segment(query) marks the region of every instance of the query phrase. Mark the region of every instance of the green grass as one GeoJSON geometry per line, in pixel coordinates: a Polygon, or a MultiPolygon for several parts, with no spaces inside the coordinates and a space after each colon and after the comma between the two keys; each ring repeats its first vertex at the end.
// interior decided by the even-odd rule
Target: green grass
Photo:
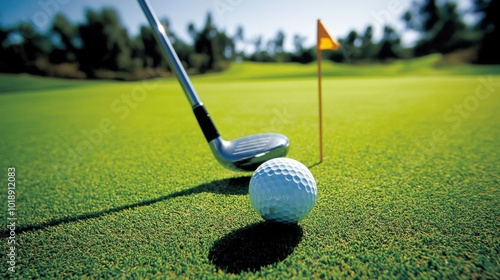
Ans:
{"type": "MultiPolygon", "coordinates": [[[[222,74],[195,78],[193,82],[223,136],[229,139],[255,133],[271,131],[287,135],[292,142],[289,156],[309,166],[318,184],[318,201],[310,214],[296,226],[280,226],[264,223],[250,205],[247,186],[251,173],[239,173],[223,169],[213,158],[177,82],[173,79],[131,83],[62,81],[25,76],[0,75],[1,180],[4,187],[0,195],[3,223],[7,224],[7,166],[16,167],[17,251],[16,277],[21,278],[155,278],[291,278],[500,278],[500,157],[498,147],[500,135],[500,77],[497,68],[429,69],[426,62],[420,69],[415,60],[412,71],[402,73],[392,69],[400,65],[361,67],[357,71],[368,72],[380,68],[380,73],[366,77],[328,77],[338,67],[353,67],[329,65],[324,82],[325,161],[318,165],[316,82],[313,65],[286,68],[282,65],[239,65],[222,74]],[[138,100],[128,104],[121,97],[137,93],[138,100]],[[464,104],[469,108],[460,115],[452,110],[464,104]],[[480,87],[481,99],[473,96],[480,87]]],[[[3,239],[1,279],[8,276],[6,261],[7,241],[3,239]]]]}
{"type": "MultiPolygon", "coordinates": [[[[398,77],[403,75],[408,76],[415,75],[424,76],[447,75],[489,75],[493,74],[500,75],[500,67],[496,66],[461,65],[449,66],[437,66],[442,59],[442,56],[437,54],[416,59],[408,60],[399,60],[391,63],[383,64],[369,64],[364,66],[348,64],[337,64],[324,60],[322,64],[322,72],[324,77],[389,77],[394,76],[398,77]]],[[[316,62],[305,65],[290,63],[264,63],[247,62],[240,64],[233,64],[229,70],[221,74],[206,75],[207,80],[227,81],[229,79],[264,79],[268,80],[296,78],[313,78],[317,77],[317,66],[316,62]]]]}

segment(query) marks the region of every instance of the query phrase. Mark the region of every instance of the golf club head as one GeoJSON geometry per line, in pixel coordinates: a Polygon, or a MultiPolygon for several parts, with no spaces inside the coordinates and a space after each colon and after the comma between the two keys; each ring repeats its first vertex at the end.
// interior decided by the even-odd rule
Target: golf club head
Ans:
{"type": "Polygon", "coordinates": [[[232,170],[254,171],[261,164],[268,160],[279,157],[284,157],[288,153],[289,147],[289,139],[284,135],[272,133],[265,134],[260,134],[239,138],[228,142],[220,137],[212,140],[209,144],[212,151],[217,160],[225,167],[232,170]]]}

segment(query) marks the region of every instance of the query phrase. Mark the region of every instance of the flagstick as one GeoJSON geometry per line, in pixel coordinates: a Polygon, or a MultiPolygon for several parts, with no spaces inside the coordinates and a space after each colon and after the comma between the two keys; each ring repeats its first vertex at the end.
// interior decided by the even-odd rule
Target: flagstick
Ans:
{"type": "Polygon", "coordinates": [[[319,163],[322,163],[324,158],[323,155],[323,127],[322,120],[323,116],[322,111],[322,72],[321,68],[322,58],[322,50],[338,50],[340,46],[339,42],[334,41],[318,18],[317,25],[317,52],[318,74],[318,82],[319,116],[319,144],[320,158],[319,163]]]}
{"type": "Polygon", "coordinates": [[[320,158],[319,163],[323,163],[323,144],[322,113],[322,72],[321,65],[322,55],[322,51],[318,49],[317,52],[318,75],[318,93],[319,115],[319,148],[320,158]]]}

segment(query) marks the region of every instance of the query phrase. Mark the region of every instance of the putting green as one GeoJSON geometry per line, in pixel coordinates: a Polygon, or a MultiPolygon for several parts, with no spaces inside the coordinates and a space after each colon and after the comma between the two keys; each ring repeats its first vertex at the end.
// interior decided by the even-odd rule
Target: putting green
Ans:
{"type": "MultiPolygon", "coordinates": [[[[271,79],[235,73],[237,68],[227,73],[194,79],[193,83],[223,136],[230,139],[254,133],[275,132],[287,135],[292,143],[289,156],[309,166],[318,183],[318,200],[312,211],[298,226],[284,227],[263,223],[250,204],[247,184],[252,173],[239,173],[223,169],[214,159],[177,82],[171,79],[124,83],[110,82],[77,82],[8,75],[1,76],[0,113],[0,140],[3,213],[7,212],[7,167],[16,169],[16,275],[20,278],[87,277],[91,278],[132,277],[198,278],[233,277],[252,278],[303,277],[320,278],[360,277],[441,278],[500,278],[500,185],[498,140],[500,136],[500,76],[484,74],[455,76],[445,72],[438,75],[373,77],[324,77],[325,162],[318,164],[316,79],[312,77],[299,78],[291,73],[271,79]]],[[[6,238],[11,233],[3,226],[2,278],[7,277],[9,245],[6,238]]],[[[7,215],[3,214],[3,223],[7,224],[7,215]]]]}

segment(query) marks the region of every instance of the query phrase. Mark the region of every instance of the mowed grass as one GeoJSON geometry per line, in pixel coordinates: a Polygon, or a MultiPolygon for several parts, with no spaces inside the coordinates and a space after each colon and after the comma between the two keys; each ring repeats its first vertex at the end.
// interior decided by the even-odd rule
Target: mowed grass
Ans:
{"type": "MultiPolygon", "coordinates": [[[[177,82],[171,79],[128,83],[102,82],[71,82],[20,76],[1,76],[0,125],[1,179],[7,186],[7,167],[16,167],[17,262],[15,275],[20,278],[123,278],[127,277],[146,278],[294,278],[500,278],[500,159],[498,149],[500,133],[500,75],[480,75],[393,75],[373,77],[325,77],[324,84],[325,161],[318,165],[317,107],[316,78],[292,75],[271,79],[230,72],[218,76],[194,78],[193,83],[224,137],[230,139],[254,133],[275,132],[287,135],[292,142],[289,156],[309,166],[318,184],[318,201],[310,214],[296,226],[285,227],[265,223],[251,207],[248,195],[248,184],[251,173],[239,173],[223,169],[214,159],[177,82]],[[36,89],[36,83],[43,84],[43,89],[36,89]]],[[[10,274],[6,268],[7,241],[2,237],[2,279],[10,274]]],[[[7,193],[5,186],[0,195],[6,225],[7,193]]],[[[285,67],[271,69],[261,66],[261,73],[287,71],[285,67]]]]}

